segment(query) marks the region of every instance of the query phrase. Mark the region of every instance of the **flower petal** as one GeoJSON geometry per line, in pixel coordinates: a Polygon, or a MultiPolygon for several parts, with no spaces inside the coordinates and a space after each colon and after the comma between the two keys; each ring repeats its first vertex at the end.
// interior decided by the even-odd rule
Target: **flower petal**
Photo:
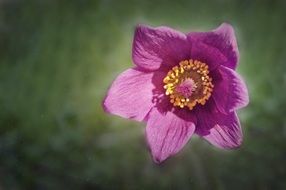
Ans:
{"type": "Polygon", "coordinates": [[[152,82],[153,72],[147,73],[141,71],[136,69],[128,69],[119,75],[115,80],[111,86],[103,102],[103,106],[106,112],[121,116],[121,117],[134,119],[140,121],[142,121],[153,106],[153,94],[152,90],[154,89],[154,85],[152,82]]]}
{"type": "Polygon", "coordinates": [[[213,78],[214,84],[214,90],[212,95],[215,102],[219,111],[226,114],[248,105],[249,101],[248,91],[246,85],[240,75],[233,70],[229,68],[222,66],[221,65],[218,69],[219,74],[213,78]]]}
{"type": "MultiPolygon", "coordinates": [[[[153,159],[156,163],[160,163],[166,159],[170,156],[175,154],[182,149],[192,135],[195,129],[195,125],[194,122],[184,120],[175,114],[171,112],[164,113],[160,113],[156,108],[153,108],[148,117],[149,117],[147,124],[146,131],[146,135],[148,143],[152,153],[153,159]]],[[[192,117],[190,114],[190,118],[192,117]]]]}
{"type": "Polygon", "coordinates": [[[201,111],[198,115],[198,124],[196,129],[196,133],[204,138],[212,144],[216,146],[217,147],[224,149],[231,149],[239,147],[241,145],[243,136],[241,129],[240,123],[236,113],[234,112],[231,113],[227,115],[220,113],[213,113],[211,114],[205,111],[201,111]]]}
{"type": "Polygon", "coordinates": [[[232,69],[235,69],[238,63],[239,55],[238,46],[237,48],[237,43],[234,31],[230,24],[223,23],[216,29],[212,31],[208,32],[192,32],[188,34],[188,38],[192,44],[192,51],[191,53],[192,59],[197,59],[201,61],[206,62],[210,67],[212,69],[219,65],[223,65],[232,69]]]}
{"type": "Polygon", "coordinates": [[[134,38],[132,54],[133,62],[138,66],[145,69],[150,70],[156,70],[163,65],[171,67],[178,63],[182,60],[190,58],[190,42],[188,42],[186,35],[180,32],[173,29],[167,27],[163,27],[153,28],[146,26],[140,25],[136,27],[134,38]]]}

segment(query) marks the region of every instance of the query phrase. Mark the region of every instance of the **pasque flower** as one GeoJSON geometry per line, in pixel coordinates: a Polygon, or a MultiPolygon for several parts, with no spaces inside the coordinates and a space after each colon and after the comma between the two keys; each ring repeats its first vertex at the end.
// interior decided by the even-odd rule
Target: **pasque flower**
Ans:
{"type": "Polygon", "coordinates": [[[147,122],[146,137],[154,162],[160,163],[183,148],[194,133],[202,137],[215,146],[224,149],[238,148],[242,142],[242,133],[240,123],[236,113],[238,109],[246,106],[249,101],[247,88],[243,80],[235,70],[238,64],[239,54],[234,31],[231,25],[224,23],[214,30],[207,32],[192,32],[185,34],[167,27],[160,27],[154,28],[142,25],[136,27],[133,44],[132,56],[135,66],[121,73],[115,80],[109,89],[103,103],[105,111],[122,117],[147,122]]]}

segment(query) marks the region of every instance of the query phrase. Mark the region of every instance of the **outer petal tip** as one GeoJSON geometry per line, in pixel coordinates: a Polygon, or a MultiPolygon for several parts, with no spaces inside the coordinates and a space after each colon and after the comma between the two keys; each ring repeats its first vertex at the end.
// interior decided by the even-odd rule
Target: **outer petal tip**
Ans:
{"type": "Polygon", "coordinates": [[[230,106],[232,107],[229,107],[230,112],[246,107],[249,103],[249,95],[247,87],[243,79],[240,77],[240,92],[239,94],[241,95],[237,95],[237,99],[238,99],[236,104],[232,105],[230,106]]]}
{"type": "Polygon", "coordinates": [[[227,115],[219,113],[214,114],[214,113],[210,114],[212,113],[201,112],[199,116],[200,122],[200,126],[197,126],[200,128],[197,128],[196,133],[204,138],[212,144],[219,148],[226,149],[233,149],[238,148],[241,146],[243,138],[243,134],[241,128],[239,120],[236,113],[234,112],[231,113],[227,115]]]}
{"type": "Polygon", "coordinates": [[[225,38],[225,43],[226,49],[229,53],[230,60],[234,61],[233,62],[233,67],[229,67],[235,69],[238,64],[239,60],[239,52],[236,37],[235,31],[232,25],[228,23],[222,23],[218,28],[213,31],[217,33],[220,35],[225,38]]]}
{"type": "Polygon", "coordinates": [[[213,96],[217,106],[219,110],[223,113],[227,114],[234,111],[247,106],[249,103],[249,96],[247,87],[244,81],[240,75],[233,70],[229,68],[222,66],[220,66],[219,71],[220,75],[219,77],[217,76],[215,81],[216,81],[214,85],[216,86],[213,92],[213,96]],[[226,91],[227,93],[228,94],[223,95],[226,91]]]}
{"type": "Polygon", "coordinates": [[[216,140],[212,139],[208,139],[208,137],[205,138],[207,139],[217,147],[228,150],[235,149],[237,149],[241,147],[243,140],[243,135],[240,129],[239,131],[235,131],[232,129],[221,129],[221,126],[216,126],[218,127],[214,127],[211,131],[212,137],[209,138],[217,138],[216,140]],[[214,137],[216,135],[219,137],[214,137]]]}
{"type": "Polygon", "coordinates": [[[135,29],[132,47],[132,59],[134,64],[144,69],[149,70],[155,70],[159,68],[162,61],[155,51],[154,53],[153,51],[151,42],[149,42],[151,37],[148,34],[152,29],[142,24],[138,24],[135,29]]]}
{"type": "Polygon", "coordinates": [[[135,65],[146,70],[153,71],[165,66],[169,67],[175,65],[180,60],[185,58],[189,58],[190,50],[190,45],[185,34],[168,27],[158,27],[154,28],[141,24],[136,26],[134,35],[132,51],[132,58],[135,65]]]}
{"type": "Polygon", "coordinates": [[[154,162],[158,164],[162,162],[171,156],[177,153],[181,150],[191,137],[194,132],[195,128],[195,124],[191,121],[186,121],[173,113],[172,112],[168,112],[165,114],[160,113],[158,110],[153,108],[149,115],[150,115],[149,119],[147,123],[146,132],[146,139],[150,149],[154,162]]]}
{"type": "Polygon", "coordinates": [[[152,80],[153,73],[145,73],[141,71],[133,69],[128,69],[119,75],[114,81],[110,87],[102,103],[102,107],[107,113],[111,113],[125,118],[139,120],[137,121],[142,121],[153,106],[152,97],[153,99],[153,94],[152,90],[154,87],[152,80]]]}
{"type": "Polygon", "coordinates": [[[224,22],[220,25],[219,26],[217,29],[214,30],[222,29],[229,30],[227,31],[234,32],[233,26],[229,23],[228,22],[224,22]]]}
{"type": "Polygon", "coordinates": [[[111,112],[109,111],[107,106],[106,105],[106,101],[107,95],[106,95],[103,100],[101,104],[104,111],[104,112],[109,113],[111,112]]]}
{"type": "Polygon", "coordinates": [[[192,50],[192,56],[200,60],[207,62],[212,69],[216,68],[219,65],[223,65],[233,69],[237,68],[239,57],[239,53],[235,33],[233,28],[229,23],[224,23],[220,25],[220,26],[213,30],[208,32],[192,32],[188,34],[188,39],[193,43],[192,50]]]}
{"type": "Polygon", "coordinates": [[[230,23],[224,22],[215,29],[214,28],[214,32],[215,32],[226,35],[229,37],[230,37],[231,40],[230,41],[236,40],[235,36],[235,32],[233,27],[230,23]]]}
{"type": "Polygon", "coordinates": [[[167,156],[163,157],[160,155],[156,155],[156,153],[153,153],[151,149],[151,151],[152,159],[154,163],[159,164],[163,163],[169,156],[170,156],[172,155],[167,156]]]}
{"type": "Polygon", "coordinates": [[[112,114],[112,109],[109,103],[108,104],[108,99],[113,97],[108,97],[113,95],[109,95],[109,89],[103,100],[101,104],[104,112],[111,114],[112,114]]]}

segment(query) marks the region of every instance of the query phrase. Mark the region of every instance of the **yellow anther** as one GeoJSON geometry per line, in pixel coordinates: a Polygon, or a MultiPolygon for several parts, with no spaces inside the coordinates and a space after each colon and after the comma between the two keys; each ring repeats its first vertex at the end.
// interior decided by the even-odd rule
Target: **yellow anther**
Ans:
{"type": "Polygon", "coordinates": [[[170,97],[170,103],[181,108],[187,107],[191,110],[198,104],[204,105],[210,97],[213,90],[214,85],[212,83],[212,78],[208,75],[209,73],[208,67],[206,64],[199,61],[190,59],[191,60],[186,60],[182,61],[176,66],[171,69],[163,80],[165,84],[163,89],[166,89],[165,94],[170,97]],[[191,81],[191,85],[192,87],[190,93],[183,93],[184,91],[177,90],[177,87],[185,83],[186,80],[191,81]]]}

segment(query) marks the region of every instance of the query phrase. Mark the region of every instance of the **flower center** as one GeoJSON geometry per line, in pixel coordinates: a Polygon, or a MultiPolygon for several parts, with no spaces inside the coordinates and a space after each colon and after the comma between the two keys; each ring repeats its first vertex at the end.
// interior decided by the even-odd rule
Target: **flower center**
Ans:
{"type": "Polygon", "coordinates": [[[170,101],[174,106],[178,106],[181,108],[188,107],[191,111],[196,104],[204,105],[211,95],[214,86],[212,83],[212,78],[208,75],[209,73],[208,67],[206,64],[199,61],[190,59],[191,60],[185,60],[180,62],[178,66],[173,67],[166,76],[163,81],[165,83],[164,87],[166,90],[165,94],[170,96],[170,101]]]}
{"type": "Polygon", "coordinates": [[[179,93],[183,95],[183,96],[188,98],[189,97],[190,97],[197,87],[196,84],[193,79],[187,78],[187,79],[182,81],[181,83],[176,86],[175,90],[179,93]]]}

